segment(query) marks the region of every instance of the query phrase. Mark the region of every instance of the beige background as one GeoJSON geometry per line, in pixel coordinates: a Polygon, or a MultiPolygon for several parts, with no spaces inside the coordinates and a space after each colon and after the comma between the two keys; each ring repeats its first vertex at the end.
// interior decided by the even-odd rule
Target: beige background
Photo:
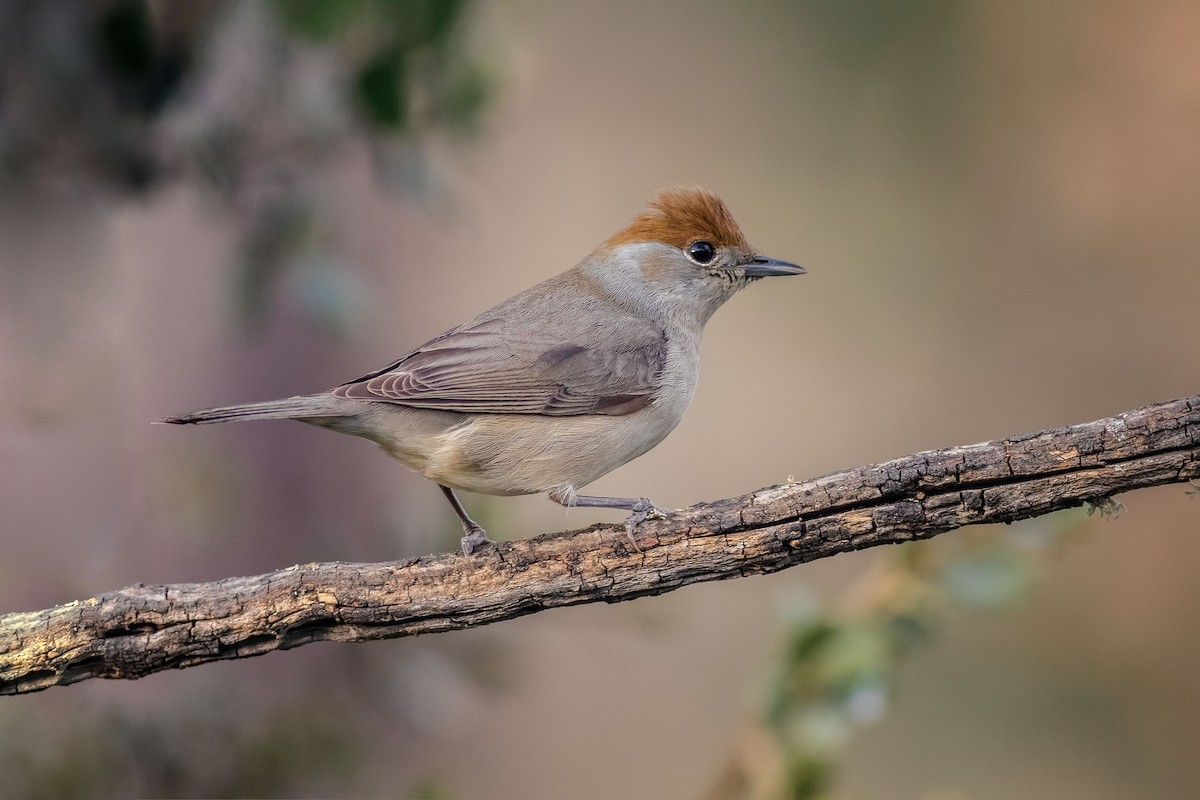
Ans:
{"type": "MultiPolygon", "coordinates": [[[[260,333],[242,331],[231,308],[233,231],[199,194],[179,187],[132,205],[97,196],[27,197],[0,215],[0,275],[0,611],[31,610],[134,583],[204,581],[315,560],[381,560],[451,548],[459,533],[438,491],[364,442],[288,423],[196,429],[149,426],[150,419],[202,406],[310,392],[354,377],[583,257],[666,183],[701,183],[723,195],[753,243],[768,254],[806,265],[808,276],[753,287],[716,315],[706,334],[701,389],[685,423],[655,451],[591,486],[597,493],[644,494],[671,508],[921,450],[1087,420],[1197,391],[1200,224],[1200,5],[1160,2],[924,4],[904,14],[863,3],[853,25],[830,4],[484,3],[474,19],[473,43],[496,70],[499,89],[477,142],[430,141],[430,203],[396,202],[373,186],[370,154],[356,151],[319,175],[322,247],[344,260],[355,325],[333,337],[305,313],[303,276],[289,278],[260,333]]],[[[0,702],[0,750],[30,770],[84,763],[100,738],[141,770],[216,770],[280,732],[316,735],[313,773],[257,793],[400,795],[431,779],[460,797],[692,797],[703,791],[755,710],[786,609],[809,591],[828,598],[879,555],[865,552],[773,576],[702,586],[628,604],[552,611],[487,629],[361,646],[325,645],[122,683],[98,681],[0,702]]],[[[1197,641],[1200,504],[1177,486],[1128,495],[1119,520],[1097,521],[1049,557],[1033,594],[1011,614],[958,615],[906,664],[888,717],[850,742],[837,795],[848,798],[1180,797],[1200,795],[1200,646],[1197,641]]],[[[521,536],[614,518],[610,513],[562,510],[542,499],[464,497],[492,533],[521,536]]]]}

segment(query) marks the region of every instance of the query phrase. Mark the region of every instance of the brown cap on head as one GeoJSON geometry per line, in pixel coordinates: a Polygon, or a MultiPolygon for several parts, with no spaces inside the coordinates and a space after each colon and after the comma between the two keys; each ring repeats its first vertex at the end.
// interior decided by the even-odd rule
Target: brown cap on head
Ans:
{"type": "Polygon", "coordinates": [[[721,199],[707,190],[695,187],[671,187],[660,191],[648,205],[648,209],[637,216],[628,225],[605,242],[605,246],[612,247],[624,244],[647,242],[662,242],[682,249],[695,240],[707,240],[717,247],[730,246],[749,249],[749,245],[737,224],[721,199]]]}

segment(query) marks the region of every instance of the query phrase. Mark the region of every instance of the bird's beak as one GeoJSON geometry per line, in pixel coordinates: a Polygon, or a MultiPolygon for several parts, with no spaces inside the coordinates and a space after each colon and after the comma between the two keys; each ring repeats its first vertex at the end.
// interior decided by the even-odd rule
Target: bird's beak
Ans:
{"type": "Polygon", "coordinates": [[[804,268],[793,263],[757,255],[752,258],[750,262],[741,268],[746,276],[755,278],[762,277],[795,275],[807,273],[804,268]]]}

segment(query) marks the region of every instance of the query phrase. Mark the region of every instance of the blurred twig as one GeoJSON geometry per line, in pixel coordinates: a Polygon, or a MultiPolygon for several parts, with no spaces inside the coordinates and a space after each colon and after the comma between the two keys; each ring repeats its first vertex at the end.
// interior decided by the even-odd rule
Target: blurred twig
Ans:
{"type": "Polygon", "coordinates": [[[94,677],[129,678],[221,659],[247,657],[321,640],[358,641],[459,629],[497,622],[554,607],[600,601],[613,602],[666,592],[693,583],[767,573],[848,551],[930,537],[964,525],[1013,521],[1085,504],[1101,505],[1113,494],[1156,485],[1186,482],[1200,477],[1200,399],[1199,395],[1131,411],[1094,422],[996,441],[927,452],[693,507],[645,524],[640,533],[645,552],[632,552],[620,527],[603,525],[501,544],[472,559],[447,553],[399,562],[309,564],[254,577],[226,579],[206,584],[137,586],[42,611],[0,616],[0,694],[24,693],[94,677]]]}

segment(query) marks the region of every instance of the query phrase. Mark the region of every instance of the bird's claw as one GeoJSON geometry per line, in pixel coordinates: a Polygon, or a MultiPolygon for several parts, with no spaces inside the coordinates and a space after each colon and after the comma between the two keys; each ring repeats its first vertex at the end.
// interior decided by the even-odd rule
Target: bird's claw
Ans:
{"type": "Polygon", "coordinates": [[[484,530],[478,526],[467,530],[465,535],[460,539],[461,548],[465,556],[471,556],[479,549],[486,545],[495,543],[487,537],[484,530]]]}
{"type": "Polygon", "coordinates": [[[636,527],[647,519],[666,519],[667,513],[655,506],[648,498],[642,497],[631,508],[631,513],[625,522],[625,530],[629,542],[635,551],[639,553],[643,552],[636,540],[635,533],[636,527]]]}

